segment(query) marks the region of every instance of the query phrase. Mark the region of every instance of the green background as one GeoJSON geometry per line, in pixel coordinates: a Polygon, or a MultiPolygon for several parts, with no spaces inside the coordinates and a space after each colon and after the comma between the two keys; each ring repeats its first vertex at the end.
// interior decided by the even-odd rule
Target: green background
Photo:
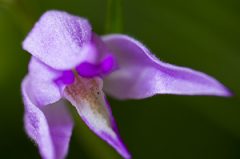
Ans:
{"type": "MultiPolygon", "coordinates": [[[[171,0],[167,1],[159,0],[124,0],[122,6],[123,32],[138,39],[151,49],[151,51],[164,61],[193,68],[207,73],[216,78],[232,90],[236,96],[231,98],[161,95],[143,100],[118,101],[109,97],[110,103],[122,137],[134,159],[240,159],[240,153],[240,45],[240,0],[171,0]]],[[[106,24],[107,1],[102,0],[0,0],[0,104],[0,159],[13,159],[17,158],[30,159],[40,158],[36,147],[25,135],[23,127],[23,107],[20,89],[21,80],[27,72],[27,66],[30,55],[21,49],[21,43],[29,30],[43,12],[50,9],[61,9],[80,16],[87,17],[92,24],[95,32],[102,35],[106,24]]],[[[94,135],[75,115],[76,126],[72,136],[68,159],[120,159],[117,153],[105,143],[94,135]]]]}

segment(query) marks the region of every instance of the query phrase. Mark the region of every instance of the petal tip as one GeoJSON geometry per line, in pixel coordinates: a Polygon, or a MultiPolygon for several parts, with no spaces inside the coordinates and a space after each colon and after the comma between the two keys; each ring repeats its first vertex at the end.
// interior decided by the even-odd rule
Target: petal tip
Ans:
{"type": "Polygon", "coordinates": [[[124,159],[131,159],[131,155],[128,150],[126,146],[124,144],[118,133],[116,131],[116,136],[117,134],[116,138],[114,138],[110,135],[104,132],[103,131],[100,135],[99,133],[99,137],[100,137],[114,148],[124,159]]]}
{"type": "Polygon", "coordinates": [[[234,93],[229,89],[225,87],[223,89],[222,95],[219,95],[223,97],[229,98],[234,96],[234,93]]]}
{"type": "Polygon", "coordinates": [[[221,83],[215,79],[213,80],[215,81],[214,85],[211,86],[216,88],[214,89],[215,91],[211,94],[210,92],[209,95],[213,95],[222,97],[226,97],[226,98],[234,96],[234,94],[231,90],[221,83]]]}

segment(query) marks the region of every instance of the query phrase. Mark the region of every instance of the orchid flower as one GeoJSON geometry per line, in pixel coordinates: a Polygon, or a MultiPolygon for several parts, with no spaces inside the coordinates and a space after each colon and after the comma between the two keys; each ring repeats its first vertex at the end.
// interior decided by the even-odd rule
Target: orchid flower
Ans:
{"type": "Polygon", "coordinates": [[[115,34],[99,36],[93,32],[91,26],[87,20],[61,11],[47,11],[36,24],[23,42],[23,48],[32,55],[29,65],[29,71],[22,83],[22,92],[25,108],[24,120],[26,132],[31,139],[35,141],[38,147],[42,158],[47,159],[62,159],[66,156],[73,127],[73,120],[66,106],[66,102],[70,102],[76,109],[79,115],[91,130],[115,149],[123,158],[127,159],[131,158],[130,154],[120,138],[110,107],[106,99],[105,93],[120,100],[129,99],[143,99],[158,94],[199,95],[229,96],[232,94],[223,85],[213,78],[203,73],[187,68],[175,66],[162,62],[157,58],[142,44],[138,41],[126,35],[115,34]]]}

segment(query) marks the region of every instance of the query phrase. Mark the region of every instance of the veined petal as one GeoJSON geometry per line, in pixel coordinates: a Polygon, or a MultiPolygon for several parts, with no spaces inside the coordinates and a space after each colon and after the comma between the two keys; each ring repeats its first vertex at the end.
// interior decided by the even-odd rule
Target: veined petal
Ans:
{"type": "Polygon", "coordinates": [[[29,65],[29,73],[28,75],[29,81],[27,86],[29,91],[31,91],[31,95],[35,102],[40,106],[45,106],[49,104],[55,103],[57,101],[61,99],[61,95],[60,88],[54,81],[56,79],[60,76],[61,76],[62,72],[58,71],[55,70],[49,67],[35,58],[33,57],[30,62],[29,65]]]}
{"type": "Polygon", "coordinates": [[[108,35],[103,37],[103,40],[110,50],[115,56],[117,60],[120,69],[114,72],[105,78],[104,83],[104,90],[109,94],[115,97],[120,99],[135,98],[144,98],[152,96],[156,94],[168,94],[191,95],[208,95],[225,96],[229,96],[232,94],[222,84],[213,78],[203,73],[187,68],[172,65],[162,62],[158,59],[142,44],[136,40],[132,38],[125,35],[108,35]]]}
{"type": "Polygon", "coordinates": [[[32,97],[33,93],[29,89],[29,83],[31,79],[27,76],[22,83],[22,92],[24,101],[25,109],[24,122],[26,131],[30,138],[34,140],[38,146],[42,158],[47,159],[63,159],[67,153],[68,149],[69,141],[72,133],[73,123],[71,118],[62,100],[61,100],[56,103],[47,106],[42,108],[38,106],[32,97]]]}
{"type": "Polygon", "coordinates": [[[117,150],[119,154],[121,154],[124,158],[129,159],[130,155],[122,142],[118,133],[117,128],[112,115],[111,110],[106,101],[104,94],[102,90],[102,79],[98,78],[85,78],[77,76],[73,84],[66,87],[64,93],[65,98],[70,101],[73,106],[75,106],[78,112],[81,117],[91,130],[117,150]]]}
{"type": "Polygon", "coordinates": [[[35,25],[24,41],[23,44],[23,48],[41,61],[55,69],[64,70],[73,68],[77,65],[83,61],[94,61],[96,54],[93,50],[91,44],[92,33],[91,30],[91,26],[87,20],[61,11],[48,11],[42,15],[40,19],[35,25]]]}

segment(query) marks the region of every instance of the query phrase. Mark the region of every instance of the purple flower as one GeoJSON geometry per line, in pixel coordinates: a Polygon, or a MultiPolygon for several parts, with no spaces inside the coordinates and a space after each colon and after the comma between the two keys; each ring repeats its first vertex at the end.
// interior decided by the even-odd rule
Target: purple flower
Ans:
{"type": "Polygon", "coordinates": [[[23,48],[31,54],[32,56],[29,66],[29,72],[22,82],[22,92],[24,100],[25,110],[25,114],[24,118],[26,133],[37,143],[42,158],[47,159],[61,159],[66,156],[73,127],[73,121],[66,107],[65,102],[69,101],[77,110],[78,113],[91,130],[113,147],[125,159],[131,158],[129,153],[121,140],[112,114],[104,93],[119,99],[140,99],[150,97],[157,94],[201,95],[231,96],[231,94],[223,85],[213,78],[203,73],[186,68],[176,66],[161,62],[142,44],[129,36],[116,34],[100,37],[93,32],[89,23],[86,19],[71,15],[65,12],[57,11],[48,11],[43,15],[23,42],[23,48]]]}

